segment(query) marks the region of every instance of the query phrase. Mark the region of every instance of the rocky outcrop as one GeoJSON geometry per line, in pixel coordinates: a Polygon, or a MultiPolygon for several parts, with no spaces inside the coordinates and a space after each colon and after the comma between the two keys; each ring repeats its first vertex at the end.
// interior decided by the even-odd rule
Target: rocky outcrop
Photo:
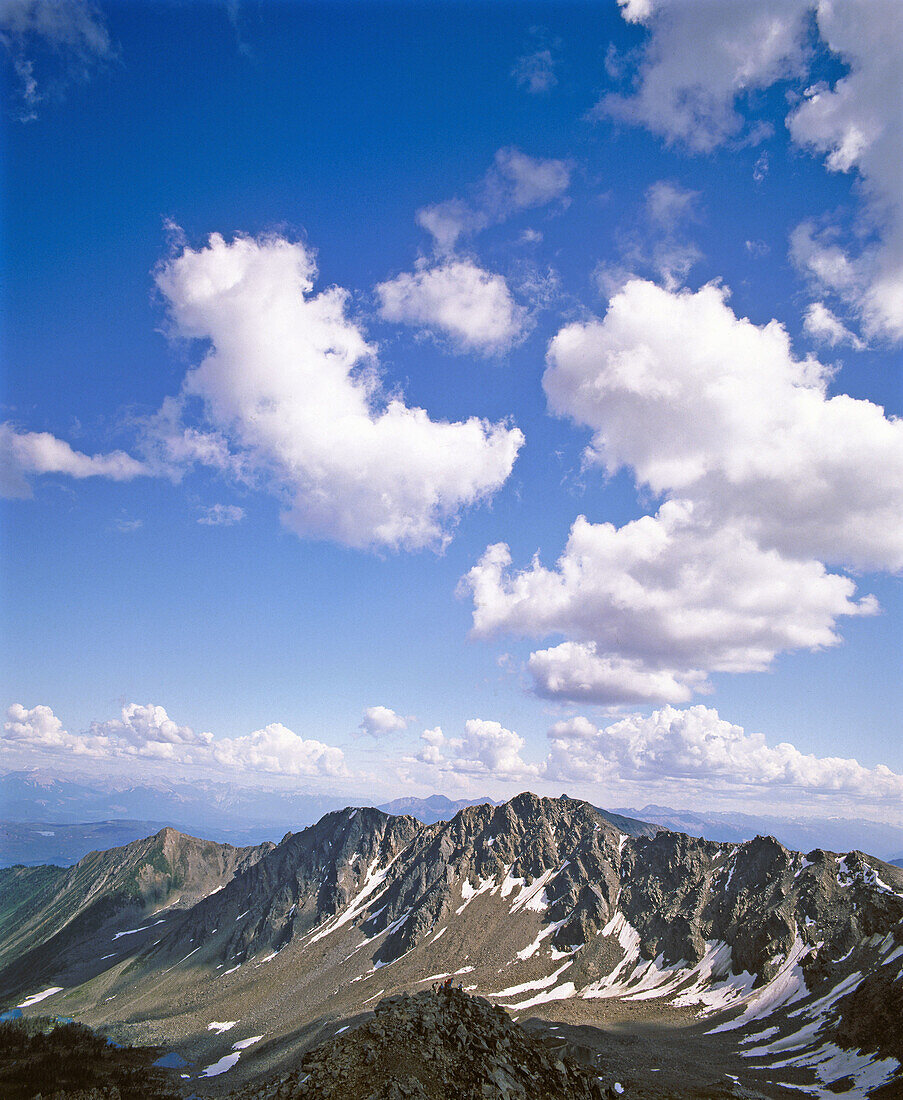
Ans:
{"type": "Polygon", "coordinates": [[[376,1005],[374,1017],[353,1031],[329,1041],[304,1055],[300,1069],[264,1086],[232,1093],[233,1100],[463,1100],[603,1100],[619,1095],[613,1085],[605,1087],[603,1074],[572,1059],[565,1043],[546,1044],[511,1021],[505,1011],[455,988],[411,995],[399,994],[376,1005]]]}

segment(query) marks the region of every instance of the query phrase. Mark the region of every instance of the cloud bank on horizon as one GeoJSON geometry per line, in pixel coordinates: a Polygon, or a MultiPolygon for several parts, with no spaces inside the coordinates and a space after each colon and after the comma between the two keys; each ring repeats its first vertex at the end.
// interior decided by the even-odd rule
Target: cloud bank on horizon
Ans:
{"type": "MultiPolygon", "coordinates": [[[[443,783],[475,790],[488,784],[521,787],[539,784],[549,790],[562,783],[611,792],[637,786],[644,792],[667,791],[675,778],[692,788],[742,792],[767,790],[775,797],[836,797],[893,809],[903,796],[903,776],[884,765],[868,768],[855,759],[805,754],[788,741],[769,747],[764,736],[723,720],[715,709],[698,704],[682,710],[669,705],[645,715],[632,714],[600,726],[581,715],[557,721],[547,730],[548,752],[535,762],[524,758],[525,739],[495,720],[467,719],[460,736],[447,736],[439,726],[421,732],[416,753],[399,757],[393,773],[379,777],[350,768],[343,749],[299,736],[278,721],[238,738],[219,738],[176,723],[161,705],[123,705],[119,718],[92,722],[85,732],[71,734],[49,706],[10,705],[0,738],[0,765],[11,769],[36,762],[46,766],[68,759],[99,774],[122,774],[137,763],[149,763],[159,775],[175,765],[205,777],[226,778],[239,772],[252,782],[283,779],[313,780],[322,785],[387,790],[404,778],[425,789],[443,783]]],[[[409,722],[382,705],[367,708],[360,728],[376,737],[405,730],[409,722]]]]}
{"type": "MultiPolygon", "coordinates": [[[[0,767],[49,760],[181,767],[337,782],[365,781],[364,754],[384,753],[385,775],[398,784],[575,783],[586,791],[618,784],[712,783],[728,791],[772,790],[892,805],[903,795],[903,771],[745,731],[696,699],[721,695],[732,678],[777,673],[792,656],[839,649],[858,620],[880,621],[890,578],[903,572],[903,424],[858,362],[896,364],[903,339],[903,7],[894,0],[764,0],[754,5],[617,0],[623,35],[593,79],[602,94],[573,107],[574,125],[654,163],[641,183],[618,178],[623,165],[574,139],[526,151],[522,125],[430,198],[411,202],[406,243],[362,260],[358,278],[333,279],[328,247],[289,230],[207,228],[190,241],[177,226],[152,275],[169,347],[170,375],[153,406],[105,416],[128,445],[91,447],[48,426],[26,401],[11,407],[0,427],[0,494],[26,508],[47,484],[138,489],[152,485],[190,502],[193,524],[213,536],[260,530],[262,501],[299,545],[322,543],[350,572],[429,550],[435,569],[458,562],[457,593],[472,605],[472,640],[508,646],[535,708],[556,708],[545,744],[526,734],[520,687],[511,720],[459,700],[453,721],[403,698],[405,713],[358,699],[359,726],[307,739],[278,722],[230,739],[176,724],[161,706],[126,704],[118,717],[71,734],[48,705],[11,704],[0,743],[0,767]],[[822,210],[788,198],[786,224],[768,243],[738,230],[723,263],[780,263],[791,287],[782,316],[719,268],[718,165],[755,155],[750,195],[801,162],[826,179],[822,210]],[[571,449],[578,459],[552,491],[536,470],[571,449]],[[580,218],[600,240],[591,262],[568,271],[568,247],[586,246],[580,218]],[[409,710],[442,718],[418,737],[409,710]],[[211,491],[243,503],[200,502],[211,491]]],[[[0,12],[0,41],[17,82],[15,114],[34,131],[47,111],[119,56],[102,10],[78,0],[14,2],[0,12]],[[33,74],[48,49],[67,72],[52,96],[33,74]]],[[[571,89],[567,41],[533,27],[501,74],[526,111],[541,111],[571,89]]],[[[426,599],[423,561],[412,558],[424,589],[397,595],[396,607],[426,599]]],[[[450,588],[448,619],[437,619],[436,634],[458,630],[450,588]]],[[[371,628],[375,664],[386,612],[371,628]]],[[[110,527],[137,532],[142,521],[118,518],[110,527]]]]}
{"type": "Polygon", "coordinates": [[[80,764],[113,765],[146,761],[159,764],[185,766],[219,773],[250,772],[265,775],[313,778],[327,777],[345,778],[349,776],[341,749],[300,737],[277,721],[242,737],[214,739],[212,733],[198,733],[171,720],[163,706],[128,704],[121,708],[121,718],[92,722],[87,732],[72,735],[48,706],[40,705],[28,708],[18,703],[9,707],[0,746],[7,765],[17,766],[34,758],[45,760],[70,759],[80,764]]]}

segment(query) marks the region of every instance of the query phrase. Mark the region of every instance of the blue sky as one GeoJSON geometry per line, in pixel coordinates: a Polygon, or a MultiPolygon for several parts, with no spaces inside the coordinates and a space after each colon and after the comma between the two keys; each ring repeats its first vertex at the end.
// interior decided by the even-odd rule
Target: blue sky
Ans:
{"type": "Polygon", "coordinates": [[[903,457],[899,371],[903,323],[903,211],[900,206],[900,8],[890,0],[777,0],[756,6],[652,0],[588,4],[112,4],[10,0],[0,14],[4,55],[2,473],[4,768],[281,782],[379,800],[406,792],[508,794],[525,787],[619,804],[782,806],[795,812],[851,812],[902,822],[903,742],[899,736],[903,457]]]}

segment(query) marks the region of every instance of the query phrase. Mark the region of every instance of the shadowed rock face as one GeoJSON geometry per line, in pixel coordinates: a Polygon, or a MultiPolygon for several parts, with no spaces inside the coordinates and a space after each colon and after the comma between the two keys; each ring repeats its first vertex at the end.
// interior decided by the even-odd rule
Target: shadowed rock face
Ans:
{"type": "Polygon", "coordinates": [[[0,1094],[7,1100],[31,1100],[42,1095],[51,1100],[180,1100],[180,1094],[166,1074],[151,1064],[158,1052],[146,1049],[136,1050],[110,1045],[106,1039],[77,1024],[58,1024],[49,1018],[0,1022],[0,1094]]]}
{"type": "Polygon", "coordinates": [[[453,1100],[458,1097],[500,1100],[600,1100],[618,1094],[603,1087],[598,1072],[573,1060],[566,1043],[545,1044],[512,1022],[506,1013],[488,1002],[453,989],[390,997],[377,1004],[373,1019],[349,1033],[324,1044],[305,1055],[299,1069],[265,1085],[232,1093],[233,1100],[382,1100],[453,1100]]]}
{"type": "Polygon", "coordinates": [[[300,833],[287,835],[280,844],[226,886],[197,905],[171,934],[163,937],[155,956],[161,960],[179,956],[185,943],[210,941],[218,929],[229,929],[217,942],[223,960],[243,961],[254,953],[279,950],[294,939],[309,934],[319,925],[343,910],[397,858],[422,827],[412,818],[386,815],[372,807],[333,812],[300,833]]]}
{"type": "Polygon", "coordinates": [[[463,878],[474,886],[498,876],[530,883],[553,869],[558,872],[545,888],[551,921],[568,920],[555,936],[555,946],[567,946],[571,941],[584,942],[586,932],[597,931],[607,920],[618,891],[617,862],[622,835],[589,804],[569,799],[543,799],[523,793],[500,807],[479,806],[466,809],[447,824],[421,830],[385,897],[386,907],[371,927],[373,932],[387,927],[409,912],[406,922],[383,943],[376,961],[385,962],[411,949],[421,937],[448,916],[459,898],[455,886],[463,878]]]}

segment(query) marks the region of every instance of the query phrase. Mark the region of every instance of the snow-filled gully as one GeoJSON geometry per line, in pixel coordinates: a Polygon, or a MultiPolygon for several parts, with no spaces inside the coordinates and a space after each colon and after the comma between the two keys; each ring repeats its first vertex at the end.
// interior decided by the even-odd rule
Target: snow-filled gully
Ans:
{"type": "MultiPolygon", "coordinates": [[[[489,996],[502,1001],[508,1009],[522,1010],[553,1001],[579,997],[587,1000],[617,998],[630,1001],[666,999],[672,1007],[698,1007],[700,1017],[742,1008],[736,1017],[711,1029],[709,1034],[740,1031],[765,1021],[775,1012],[806,1001],[809,996],[801,964],[819,945],[807,945],[798,934],[774,977],[765,985],[755,989],[756,974],[733,974],[731,947],[722,941],[708,941],[703,957],[692,967],[684,963],[668,966],[660,955],[654,960],[642,960],[639,933],[618,910],[598,935],[616,938],[623,956],[608,974],[578,991],[573,982],[558,980],[573,963],[573,958],[545,977],[510,986],[489,996]]],[[[800,1027],[784,1036],[778,1027],[770,1027],[758,1034],[738,1036],[738,1053],[750,1061],[751,1068],[772,1070],[805,1068],[814,1072],[816,1084],[792,1087],[825,1100],[837,1094],[826,1086],[843,1077],[850,1077],[855,1084],[849,1095],[865,1096],[891,1079],[900,1067],[896,1059],[844,1050],[821,1035],[839,1001],[858,987],[864,979],[862,973],[854,971],[823,996],[788,1013],[788,1019],[799,1019],[800,1027]]],[[[515,955],[520,961],[533,957],[545,941],[567,920],[546,924],[528,947],[515,955]]],[[[896,945],[892,934],[877,943],[883,967],[903,959],[903,948],[896,945]]],[[[507,874],[502,888],[503,896],[511,893],[515,885],[524,885],[507,874]]],[[[530,887],[532,898],[539,897],[542,887],[538,878],[530,887]]]]}

